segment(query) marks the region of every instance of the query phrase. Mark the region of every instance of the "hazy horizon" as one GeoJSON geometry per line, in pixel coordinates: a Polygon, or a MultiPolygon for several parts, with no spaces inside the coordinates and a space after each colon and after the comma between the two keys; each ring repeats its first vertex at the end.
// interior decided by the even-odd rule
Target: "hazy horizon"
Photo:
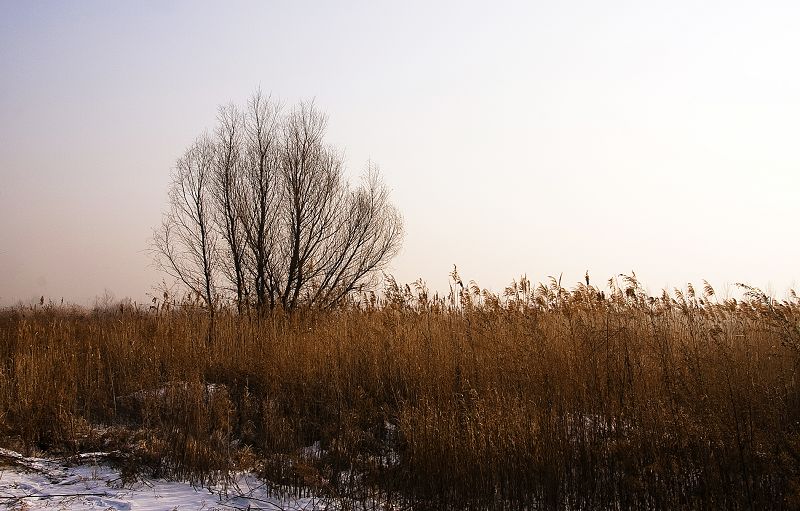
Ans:
{"type": "Polygon", "coordinates": [[[88,305],[105,292],[143,302],[164,276],[152,266],[147,243],[166,206],[170,170],[185,148],[202,132],[213,128],[219,104],[244,103],[257,87],[290,104],[310,98],[329,115],[328,142],[346,151],[349,175],[356,179],[368,160],[376,162],[405,221],[406,242],[389,270],[403,284],[423,277],[432,290],[446,291],[453,263],[463,278],[498,292],[523,273],[535,282],[563,274],[563,284],[573,286],[588,269],[595,283],[633,270],[651,292],[706,279],[722,294],[727,283],[746,282],[782,296],[799,278],[800,243],[794,221],[800,212],[796,195],[800,187],[800,71],[793,61],[800,44],[800,5],[792,2],[674,2],[646,5],[634,2],[480,3],[349,3],[243,2],[29,3],[0,1],[0,297],[0,306],[40,297],[88,305]]]}

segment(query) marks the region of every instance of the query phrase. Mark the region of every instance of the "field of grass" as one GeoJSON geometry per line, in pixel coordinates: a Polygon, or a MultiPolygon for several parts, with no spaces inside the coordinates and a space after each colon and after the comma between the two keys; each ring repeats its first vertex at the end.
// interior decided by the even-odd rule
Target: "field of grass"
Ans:
{"type": "Polygon", "coordinates": [[[53,306],[19,307],[0,311],[0,445],[22,451],[54,454],[113,450],[127,478],[141,473],[209,482],[222,480],[239,470],[253,470],[274,484],[274,492],[301,495],[304,491],[400,508],[486,508],[649,509],[682,508],[787,509],[800,507],[800,328],[800,300],[776,301],[750,288],[742,301],[717,299],[709,286],[649,298],[632,276],[599,289],[582,283],[568,291],[557,282],[535,286],[523,279],[498,297],[471,286],[447,300],[429,296],[423,287],[389,286],[383,298],[368,297],[335,311],[240,315],[222,308],[213,318],[187,303],[146,310],[125,304],[89,310],[53,306]]]}

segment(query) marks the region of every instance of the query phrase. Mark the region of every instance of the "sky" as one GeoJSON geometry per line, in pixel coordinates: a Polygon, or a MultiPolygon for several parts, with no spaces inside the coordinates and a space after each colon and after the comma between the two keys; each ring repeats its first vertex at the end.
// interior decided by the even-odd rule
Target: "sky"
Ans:
{"type": "Polygon", "coordinates": [[[433,290],[448,290],[448,274],[456,263],[462,278],[497,291],[523,274],[536,281],[563,274],[562,282],[571,287],[588,271],[596,283],[633,270],[652,293],[706,279],[722,294],[736,282],[748,282],[781,296],[800,279],[800,65],[800,3],[715,1],[337,2],[71,2],[0,1],[0,305],[40,298],[88,304],[103,295],[145,302],[164,276],[154,268],[146,248],[166,206],[169,175],[176,159],[199,134],[214,127],[218,105],[244,102],[258,87],[289,104],[310,98],[329,115],[328,141],[345,151],[349,176],[356,180],[369,160],[377,163],[405,222],[406,241],[389,269],[401,283],[423,278],[433,290]]]}

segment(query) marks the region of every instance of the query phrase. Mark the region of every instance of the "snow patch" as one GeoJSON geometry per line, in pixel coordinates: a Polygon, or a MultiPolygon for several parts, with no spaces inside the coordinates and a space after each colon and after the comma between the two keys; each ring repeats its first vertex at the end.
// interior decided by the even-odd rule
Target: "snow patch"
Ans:
{"type": "Polygon", "coordinates": [[[248,473],[237,474],[232,481],[209,487],[194,486],[188,483],[162,480],[142,479],[132,484],[123,485],[118,471],[101,461],[107,453],[90,453],[70,458],[56,459],[25,457],[13,451],[0,448],[0,509],[56,509],[136,511],[175,510],[204,510],[208,511],[237,509],[264,510],[308,510],[338,508],[331,500],[319,498],[280,498],[271,494],[269,484],[248,473]]]}

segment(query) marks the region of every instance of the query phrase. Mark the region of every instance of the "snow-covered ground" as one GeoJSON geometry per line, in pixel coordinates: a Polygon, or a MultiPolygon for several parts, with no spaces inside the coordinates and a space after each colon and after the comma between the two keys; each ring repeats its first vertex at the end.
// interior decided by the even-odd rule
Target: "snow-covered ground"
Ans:
{"type": "Polygon", "coordinates": [[[186,483],[161,480],[140,480],[132,484],[122,484],[119,473],[103,461],[106,456],[102,453],[92,453],[65,460],[25,457],[15,452],[0,448],[0,509],[30,510],[37,509],[62,510],[74,509],[133,510],[305,510],[337,508],[328,500],[309,498],[283,500],[271,495],[266,484],[250,474],[241,474],[225,486],[199,487],[186,483]]]}

